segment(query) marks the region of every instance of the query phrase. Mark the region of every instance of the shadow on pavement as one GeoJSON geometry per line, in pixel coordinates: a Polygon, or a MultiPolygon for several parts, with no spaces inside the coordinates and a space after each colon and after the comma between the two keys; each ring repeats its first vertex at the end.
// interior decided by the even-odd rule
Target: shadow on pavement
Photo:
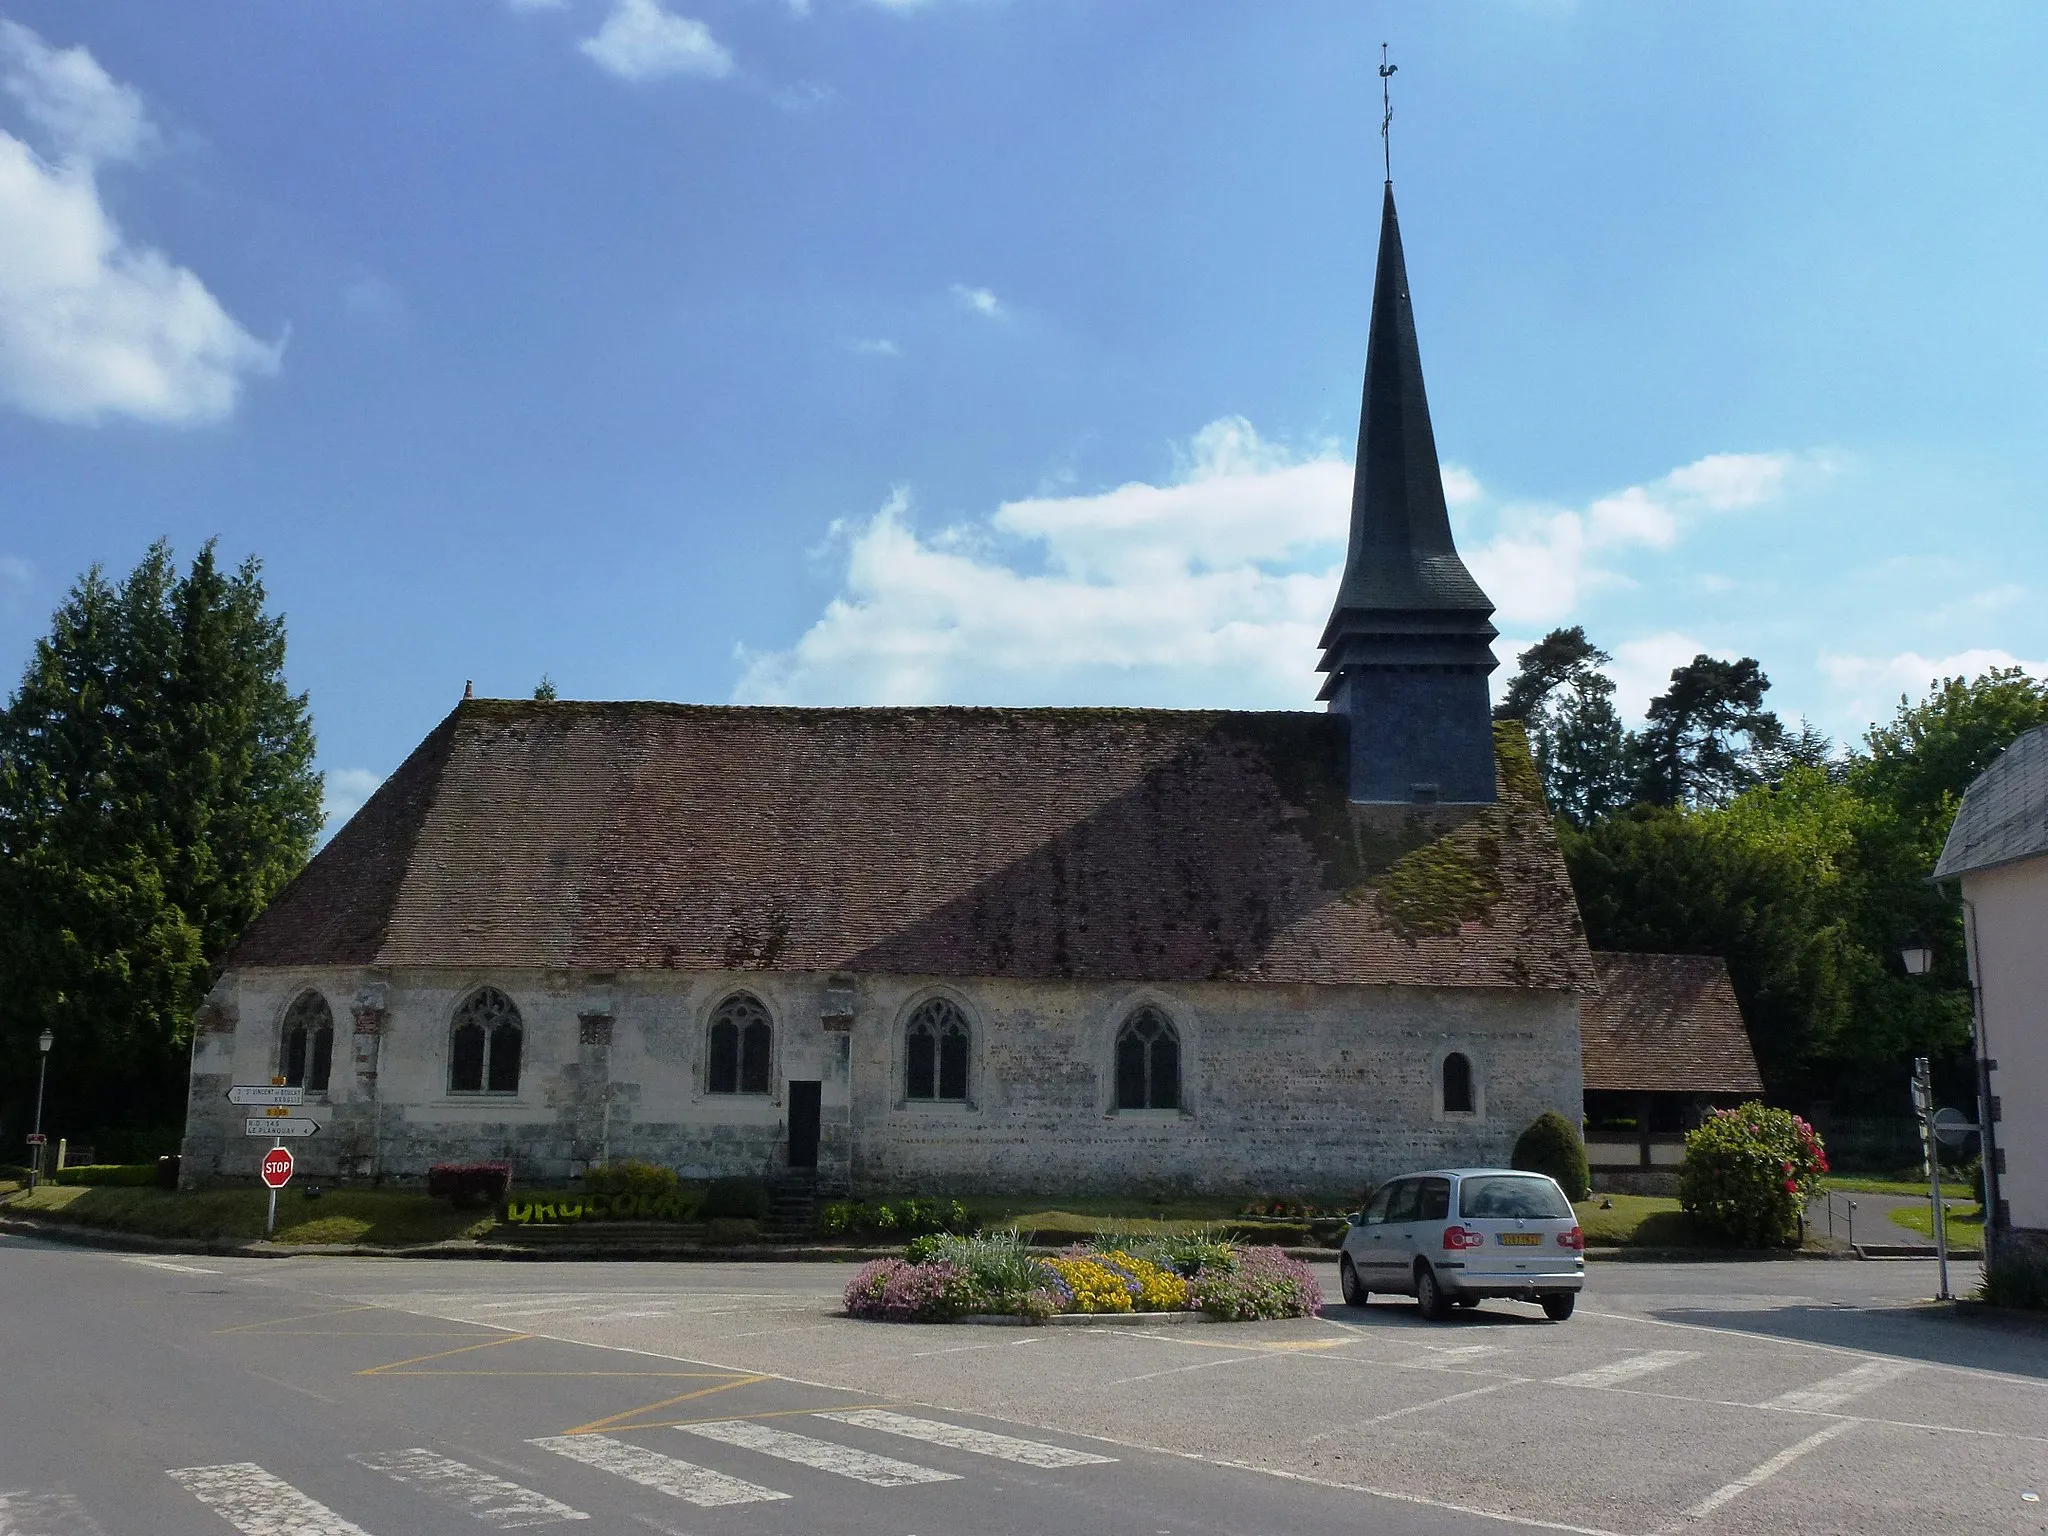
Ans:
{"type": "Polygon", "coordinates": [[[1718,1328],[1732,1332],[1818,1344],[1924,1362],[1988,1370],[2048,1380],[2048,1333],[2033,1321],[1973,1313],[1931,1301],[1921,1305],[1872,1308],[1838,1304],[1787,1303],[1783,1306],[1729,1311],[1694,1307],[1647,1308],[1642,1315],[1662,1321],[1718,1328]]]}

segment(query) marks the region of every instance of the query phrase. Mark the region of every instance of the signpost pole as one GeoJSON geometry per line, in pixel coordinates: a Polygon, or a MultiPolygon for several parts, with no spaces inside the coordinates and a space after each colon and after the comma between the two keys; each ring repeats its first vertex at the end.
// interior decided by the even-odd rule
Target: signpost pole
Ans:
{"type": "MultiPolygon", "coordinates": [[[[266,1237],[274,1236],[278,1189],[273,1185],[268,1192],[268,1212],[266,1228],[266,1237]]],[[[282,1138],[273,1138],[273,1151],[283,1146],[282,1138]]]]}
{"type": "Polygon", "coordinates": [[[1939,1281],[1938,1300],[1949,1301],[1954,1299],[1950,1289],[1945,1228],[1945,1212],[1941,1189],[1939,1163],[1941,1142],[1936,1130],[1929,1058],[1915,1060],[1914,1101],[1920,1115],[1929,1178],[1932,1228],[1937,1252],[1939,1281]]]}

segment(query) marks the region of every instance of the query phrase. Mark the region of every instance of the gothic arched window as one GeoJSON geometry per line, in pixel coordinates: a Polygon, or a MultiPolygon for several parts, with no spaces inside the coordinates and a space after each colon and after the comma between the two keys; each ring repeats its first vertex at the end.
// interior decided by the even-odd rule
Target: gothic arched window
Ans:
{"type": "Polygon", "coordinates": [[[1473,1074],[1470,1060],[1463,1053],[1453,1052],[1444,1059],[1441,1072],[1443,1109],[1445,1113],[1473,1113],[1475,1109],[1473,1074]]]}
{"type": "Polygon", "coordinates": [[[300,1087],[311,1093],[326,1093],[330,1082],[334,1031],[330,1006],[320,992],[308,990],[295,998],[286,1013],[281,1031],[280,1072],[288,1086],[300,1087]]]}
{"type": "Polygon", "coordinates": [[[485,1092],[510,1094],[518,1092],[523,1048],[523,1028],[517,1008],[505,994],[495,988],[483,987],[469,995],[456,1011],[451,1032],[449,1090],[455,1093],[485,1092]]]}
{"type": "Polygon", "coordinates": [[[752,995],[741,993],[726,999],[714,1013],[709,1032],[707,1088],[713,1094],[766,1094],[771,1091],[772,1027],[766,1008],[752,995]]]}
{"type": "Polygon", "coordinates": [[[1144,1007],[1131,1014],[1117,1033],[1115,1061],[1116,1101],[1118,1109],[1180,1109],[1180,1049],[1177,1034],[1169,1020],[1156,1008],[1144,1007]]]}
{"type": "Polygon", "coordinates": [[[913,1100],[966,1102],[968,1095],[970,1028],[962,1011],[948,999],[934,998],[921,1005],[911,1016],[906,1029],[906,1098],[913,1100]]]}

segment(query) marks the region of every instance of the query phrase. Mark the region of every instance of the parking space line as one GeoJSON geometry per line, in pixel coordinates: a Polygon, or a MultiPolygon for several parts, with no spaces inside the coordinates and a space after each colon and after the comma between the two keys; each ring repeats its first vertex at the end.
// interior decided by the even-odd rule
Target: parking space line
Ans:
{"type": "Polygon", "coordinates": [[[1260,1360],[1275,1358],[1274,1354],[1262,1352],[1235,1356],[1219,1360],[1208,1360],[1112,1380],[1103,1384],[1108,1386],[1138,1383],[1173,1375],[1260,1360]]]}
{"type": "Polygon", "coordinates": [[[350,1459],[403,1485],[414,1487],[499,1529],[590,1519],[587,1514],[521,1485],[422,1447],[396,1451],[352,1454],[350,1459]]]}
{"type": "Polygon", "coordinates": [[[205,1275],[219,1275],[220,1270],[144,1257],[128,1256],[121,1259],[124,1263],[179,1273],[205,1275]]]}
{"type": "Polygon", "coordinates": [[[1664,1528],[1665,1532],[1682,1531],[1686,1522],[1699,1520],[1781,1472],[1807,1454],[1855,1427],[1857,1421],[1845,1420],[1828,1426],[1774,1456],[1744,1476],[1723,1486],[1687,1510],[1680,1520],[1664,1528]]]}
{"type": "Polygon", "coordinates": [[[700,1507],[712,1507],[787,1499],[789,1495],[626,1442],[593,1435],[541,1437],[529,1443],[700,1507]]]}
{"type": "Polygon", "coordinates": [[[1604,1365],[1553,1378],[1550,1384],[1592,1388],[1612,1387],[1626,1381],[1699,1358],[1695,1351],[1655,1350],[1636,1353],[1604,1365]]]}
{"type": "Polygon", "coordinates": [[[679,1426],[680,1432],[745,1449],[877,1487],[896,1487],[959,1480],[959,1475],[772,1427],[757,1421],[730,1419],[679,1426]]]}
{"type": "Polygon", "coordinates": [[[607,1428],[644,1428],[649,1426],[628,1426],[623,1422],[677,1403],[699,1399],[720,1392],[772,1379],[768,1376],[759,1374],[743,1374],[709,1387],[681,1394],[608,1416],[565,1431],[566,1436],[588,1435],[607,1428]]]}
{"type": "Polygon", "coordinates": [[[240,1324],[214,1330],[216,1336],[270,1329],[288,1323],[312,1321],[382,1309],[374,1305],[359,1305],[339,1308],[331,1308],[315,1312],[240,1324]]]}
{"type": "Polygon", "coordinates": [[[359,1377],[393,1373],[401,1368],[511,1343],[520,1342],[534,1336],[525,1334],[512,1333],[489,1339],[482,1342],[441,1351],[424,1354],[358,1371],[359,1377]]]}
{"type": "Polygon", "coordinates": [[[246,1536],[369,1536],[364,1530],[255,1463],[238,1463],[170,1470],[167,1474],[246,1536]]]}
{"type": "Polygon", "coordinates": [[[827,1411],[817,1416],[859,1427],[1046,1469],[1112,1463],[1117,1459],[1055,1445],[877,1409],[827,1411]]]}
{"type": "Polygon", "coordinates": [[[1825,1411],[1833,1409],[1864,1393],[1910,1374],[1918,1369],[1918,1362],[1895,1359],[1875,1358],[1804,1388],[1788,1391],[1764,1402],[1761,1407],[1799,1411],[1825,1411]]]}

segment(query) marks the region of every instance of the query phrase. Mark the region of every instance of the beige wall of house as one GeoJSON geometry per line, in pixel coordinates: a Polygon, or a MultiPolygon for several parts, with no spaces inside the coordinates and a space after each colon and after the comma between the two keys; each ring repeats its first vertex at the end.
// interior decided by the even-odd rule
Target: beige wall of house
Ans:
{"type": "Polygon", "coordinates": [[[322,1133],[297,1145],[307,1177],[422,1178],[431,1162],[505,1158],[523,1181],[557,1180],[605,1159],[648,1158],[693,1177],[778,1173],[786,1164],[790,1082],[820,1083],[820,1179],[864,1191],[958,1192],[1142,1187],[1288,1191],[1349,1189],[1413,1167],[1505,1161],[1521,1128],[1546,1108],[1580,1119],[1579,1009],[1572,994],[1505,989],[1266,985],[1230,982],[1168,986],[778,973],[632,972],[609,978],[535,972],[387,973],[334,968],[231,972],[198,1018],[184,1168],[188,1182],[252,1176],[262,1142],[241,1135],[245,1112],[225,1102],[232,1083],[266,1083],[281,1066],[281,1033],[294,1000],[311,990],[327,1000],[335,1032],[329,1089],[304,1112],[322,1133]],[[449,1092],[450,1034],[458,1006],[486,984],[511,997],[523,1021],[523,1067],[516,1093],[449,1092]],[[1180,1039],[1180,1109],[1119,1110],[1113,1097],[1116,1032],[1133,1010],[1149,1004],[1168,1017],[1180,1039]],[[905,1040],[909,1017],[933,997],[952,1001],[971,1027],[966,1101],[915,1102],[906,1097],[905,1040]],[[708,1034],[717,1008],[739,990],[759,998],[774,1024],[767,1094],[710,1092],[708,1034]],[[1473,1064],[1473,1111],[1447,1113],[1442,1098],[1443,1058],[1456,1049],[1473,1064]]]}
{"type": "Polygon", "coordinates": [[[2000,1193],[2009,1204],[2013,1228],[2030,1230],[2034,1241],[2048,1246],[2048,855],[1964,875],[1961,882],[1969,928],[1971,972],[1980,990],[1987,1055],[1998,1063],[1992,1089],[2001,1101],[2002,1119],[1995,1130],[2007,1164],[2000,1193]]]}

